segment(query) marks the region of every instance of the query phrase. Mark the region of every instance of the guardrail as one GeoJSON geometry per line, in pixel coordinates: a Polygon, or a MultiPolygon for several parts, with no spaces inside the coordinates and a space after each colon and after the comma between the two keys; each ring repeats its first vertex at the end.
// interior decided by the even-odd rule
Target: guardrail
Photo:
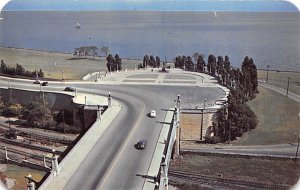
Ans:
{"type": "MultiPolygon", "coordinates": [[[[149,189],[153,189],[159,185],[160,180],[161,176],[161,172],[164,175],[168,172],[168,165],[170,160],[172,156],[173,151],[172,151],[174,143],[176,139],[176,133],[177,125],[173,122],[176,122],[176,118],[174,116],[174,110],[171,110],[167,112],[159,137],[158,141],[156,145],[154,153],[152,157],[152,160],[149,167],[147,175],[149,179],[153,179],[153,182],[146,181],[143,187],[143,189],[147,190],[149,189]]],[[[167,179],[164,184],[168,183],[167,179]]],[[[162,176],[164,177],[162,178],[167,178],[167,176],[162,176]]]]}
{"type": "Polygon", "coordinates": [[[24,167],[29,167],[27,168],[35,169],[48,172],[49,170],[50,172],[50,167],[47,167],[47,164],[51,164],[51,161],[47,160],[50,159],[44,155],[42,156],[33,154],[19,150],[11,148],[7,148],[2,146],[1,145],[0,150],[5,151],[5,160],[3,160],[7,163],[9,163],[17,165],[24,167]],[[20,161],[9,158],[13,155],[11,154],[24,155],[24,158],[19,158],[22,160],[20,161]],[[32,159],[43,161],[43,164],[37,163],[27,160],[29,158],[34,158],[32,159]]]}
{"type": "MultiPolygon", "coordinates": [[[[22,147],[32,149],[41,151],[51,153],[53,152],[51,148],[48,148],[35,145],[31,144],[27,144],[23,142],[18,142],[13,140],[7,139],[0,137],[0,140],[1,142],[13,145],[17,145],[18,147],[22,147]]],[[[63,151],[56,150],[55,153],[59,155],[63,153],[63,151]]]]}

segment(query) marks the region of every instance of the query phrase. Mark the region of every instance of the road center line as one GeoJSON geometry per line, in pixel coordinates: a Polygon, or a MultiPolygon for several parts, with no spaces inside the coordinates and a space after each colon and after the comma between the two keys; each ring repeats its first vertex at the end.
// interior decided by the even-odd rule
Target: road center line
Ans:
{"type": "Polygon", "coordinates": [[[104,179],[100,181],[100,187],[97,187],[98,190],[103,189],[103,185],[104,185],[109,175],[112,171],[112,170],[117,162],[117,161],[121,155],[121,154],[124,150],[126,146],[128,143],[128,141],[132,138],[130,138],[132,135],[134,131],[138,125],[138,124],[142,118],[141,116],[145,109],[145,105],[143,101],[143,108],[141,112],[139,113],[141,113],[135,123],[133,128],[131,130],[129,134],[126,139],[125,143],[123,143],[121,148],[118,152],[116,157],[114,159],[112,163],[108,169],[105,173],[103,178],[104,179]]]}

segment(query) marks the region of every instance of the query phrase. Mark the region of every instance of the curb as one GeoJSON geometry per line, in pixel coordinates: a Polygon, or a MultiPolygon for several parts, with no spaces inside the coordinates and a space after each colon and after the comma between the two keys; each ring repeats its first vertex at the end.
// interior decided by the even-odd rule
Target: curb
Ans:
{"type": "Polygon", "coordinates": [[[114,100],[112,102],[113,106],[105,111],[102,117],[102,121],[96,121],[73,148],[71,150],[63,160],[59,164],[59,170],[63,172],[57,174],[51,173],[39,188],[40,189],[60,189],[64,187],[68,181],[68,180],[80,165],[81,162],[85,159],[89,152],[93,147],[98,140],[104,133],[107,128],[113,120],[118,114],[122,110],[121,105],[118,101],[114,100]],[[73,164],[67,164],[67,162],[70,162],[73,161],[73,164]],[[91,138],[92,136],[97,138],[91,138]],[[67,167],[63,169],[63,167],[67,167]],[[98,126],[101,125],[101,127],[98,126]],[[65,174],[62,173],[65,172],[65,174]]]}

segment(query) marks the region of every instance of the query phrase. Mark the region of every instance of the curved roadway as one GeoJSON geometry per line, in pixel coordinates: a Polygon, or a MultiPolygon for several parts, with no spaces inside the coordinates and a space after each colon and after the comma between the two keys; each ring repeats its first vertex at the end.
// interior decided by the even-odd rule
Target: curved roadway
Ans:
{"type": "MultiPolygon", "coordinates": [[[[96,144],[64,188],[65,189],[142,189],[144,184],[149,167],[159,135],[166,112],[165,110],[175,106],[174,99],[176,99],[178,94],[182,95],[183,100],[187,100],[188,105],[207,99],[207,103],[211,103],[223,96],[224,92],[218,88],[201,88],[193,86],[176,86],[132,85],[110,85],[88,84],[78,84],[72,83],[72,85],[78,89],[78,92],[91,93],[102,95],[107,95],[109,90],[113,98],[117,99],[122,105],[122,109],[120,113],[96,144]],[[143,150],[138,150],[134,148],[134,144],[141,139],[147,140],[147,147],[143,150]],[[157,112],[157,118],[150,118],[146,115],[151,109],[155,109],[157,112]]],[[[39,85],[33,85],[32,82],[11,80],[11,87],[39,90],[39,85]]],[[[49,86],[41,88],[53,91],[62,90],[66,84],[54,83],[50,82],[49,86]]],[[[8,86],[8,80],[0,81],[1,86],[8,86]]]]}
{"type": "Polygon", "coordinates": [[[211,102],[223,95],[221,90],[217,90],[213,88],[208,88],[204,91],[199,88],[193,87],[157,86],[124,86],[116,85],[111,86],[101,85],[92,85],[89,87],[86,85],[75,85],[78,89],[82,90],[87,87],[91,89],[99,89],[99,93],[107,94],[108,91],[112,92],[112,96],[121,102],[124,108],[121,112],[120,116],[109,128],[95,146],[93,154],[86,158],[84,162],[79,169],[80,173],[78,173],[70,180],[65,189],[142,189],[147,176],[144,176],[147,174],[154,151],[164,119],[168,108],[174,107],[174,100],[178,94],[195,93],[195,97],[202,99],[202,94],[209,92],[209,96],[203,97],[210,100],[211,102]],[[147,140],[147,146],[145,150],[138,150],[134,148],[134,144],[141,139],[147,140]],[[157,118],[149,118],[147,115],[152,108],[157,111],[157,118]],[[94,183],[89,182],[90,177],[93,179],[94,183]],[[77,180],[83,177],[83,180],[77,180]],[[84,186],[85,179],[87,181],[84,186]],[[219,92],[219,94],[214,93],[219,92]]]}

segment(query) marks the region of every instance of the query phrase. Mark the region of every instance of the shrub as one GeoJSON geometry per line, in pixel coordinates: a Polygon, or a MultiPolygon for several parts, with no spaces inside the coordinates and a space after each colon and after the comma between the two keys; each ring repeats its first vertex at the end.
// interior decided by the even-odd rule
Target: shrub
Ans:
{"type": "Polygon", "coordinates": [[[20,115],[21,113],[22,108],[23,108],[21,104],[12,104],[10,105],[9,105],[5,108],[3,109],[2,114],[3,116],[10,117],[14,117],[20,115]]]}

